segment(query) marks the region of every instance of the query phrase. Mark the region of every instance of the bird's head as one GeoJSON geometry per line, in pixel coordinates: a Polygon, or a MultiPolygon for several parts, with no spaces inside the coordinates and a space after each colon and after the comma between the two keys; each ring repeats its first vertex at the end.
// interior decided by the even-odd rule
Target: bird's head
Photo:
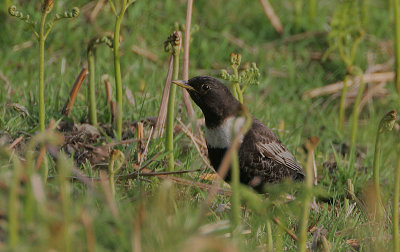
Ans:
{"type": "Polygon", "coordinates": [[[205,116],[207,125],[207,120],[212,118],[217,119],[224,119],[229,116],[235,115],[241,106],[240,102],[234,98],[229,89],[220,81],[212,77],[206,76],[199,76],[191,78],[189,81],[185,81],[179,80],[173,81],[173,83],[182,87],[186,89],[189,93],[194,102],[199,106],[205,116]]]}

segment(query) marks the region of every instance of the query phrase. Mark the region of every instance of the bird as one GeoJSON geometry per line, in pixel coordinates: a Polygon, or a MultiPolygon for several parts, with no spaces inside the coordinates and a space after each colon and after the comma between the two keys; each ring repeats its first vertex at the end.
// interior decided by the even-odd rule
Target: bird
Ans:
{"type": "MultiPolygon", "coordinates": [[[[208,76],[196,76],[187,81],[179,80],[174,80],[173,83],[186,89],[191,98],[202,111],[205,118],[205,138],[210,162],[217,173],[223,158],[232,143],[234,136],[239,133],[240,129],[244,124],[246,120],[244,113],[245,108],[231,93],[227,86],[218,79],[208,76]]],[[[250,128],[244,135],[240,137],[240,145],[238,150],[240,183],[244,184],[249,186],[259,193],[263,193],[266,185],[278,183],[286,179],[290,179],[294,181],[300,181],[304,180],[305,174],[303,169],[296,161],[294,157],[273,132],[273,131],[252,115],[252,123],[250,128]]],[[[224,180],[228,182],[231,180],[230,168],[224,180]]]]}

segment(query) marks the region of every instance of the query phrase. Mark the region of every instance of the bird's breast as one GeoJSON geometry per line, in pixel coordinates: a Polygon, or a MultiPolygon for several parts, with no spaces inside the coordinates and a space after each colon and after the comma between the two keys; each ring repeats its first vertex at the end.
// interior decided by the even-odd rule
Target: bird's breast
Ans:
{"type": "MultiPolygon", "coordinates": [[[[216,127],[210,128],[206,127],[205,132],[205,136],[208,147],[215,148],[224,149],[229,148],[235,136],[239,133],[241,128],[244,124],[246,119],[243,117],[232,117],[225,119],[222,124],[216,127]]],[[[241,141],[243,140],[243,136],[241,136],[241,141]]]]}

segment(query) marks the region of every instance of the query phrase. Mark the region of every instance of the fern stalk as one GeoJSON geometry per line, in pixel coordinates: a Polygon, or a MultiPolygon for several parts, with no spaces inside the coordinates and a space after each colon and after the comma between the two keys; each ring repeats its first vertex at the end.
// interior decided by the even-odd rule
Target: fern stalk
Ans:
{"type": "Polygon", "coordinates": [[[393,244],[393,252],[398,252],[400,251],[399,244],[399,214],[398,210],[399,206],[399,200],[400,180],[400,155],[397,160],[397,166],[395,174],[395,183],[393,199],[393,215],[392,219],[393,227],[393,236],[392,240],[393,244]]]}
{"type": "Polygon", "coordinates": [[[114,46],[114,70],[115,74],[116,96],[117,103],[116,124],[116,130],[117,138],[122,139],[122,133],[123,111],[123,106],[122,108],[123,103],[122,99],[123,97],[122,82],[119,50],[120,44],[120,32],[122,20],[126,11],[129,6],[135,2],[135,0],[123,0],[122,3],[121,9],[119,13],[117,13],[115,6],[112,0],[108,0],[111,8],[116,18],[115,22],[114,33],[113,48],[114,46]]]}
{"type": "Polygon", "coordinates": [[[400,94],[400,19],[399,10],[400,6],[399,2],[400,0],[393,0],[394,17],[395,27],[395,44],[394,42],[395,49],[396,69],[396,89],[399,96],[400,94]]]}
{"type": "MultiPolygon", "coordinates": [[[[166,127],[166,149],[168,153],[168,171],[174,171],[174,155],[173,151],[174,151],[173,141],[174,137],[173,138],[174,122],[174,116],[176,89],[176,85],[171,85],[170,90],[168,104],[167,116],[166,127]]],[[[173,71],[172,80],[177,80],[179,77],[179,59],[181,43],[181,37],[179,32],[175,32],[169,39],[171,39],[170,43],[175,43],[172,45],[173,65],[173,71]]]]}
{"type": "Polygon", "coordinates": [[[240,224],[240,196],[239,185],[240,181],[239,164],[239,159],[237,150],[232,151],[232,161],[231,165],[232,173],[232,179],[231,183],[232,193],[231,199],[232,213],[232,237],[237,236],[239,232],[240,224]]]}
{"type": "Polygon", "coordinates": [[[314,151],[316,146],[318,142],[318,138],[311,138],[311,140],[307,141],[306,146],[308,153],[306,169],[306,177],[304,187],[304,197],[302,201],[302,212],[300,220],[300,226],[298,242],[298,252],[306,252],[307,230],[309,213],[312,195],[311,196],[311,192],[313,185],[313,169],[314,151]]]}
{"type": "Polygon", "coordinates": [[[122,89],[122,82],[120,62],[119,52],[120,40],[120,30],[122,18],[125,11],[125,8],[126,0],[122,1],[124,2],[121,13],[116,17],[116,18],[114,34],[114,65],[115,75],[116,95],[117,105],[116,122],[116,126],[117,138],[122,139],[122,118],[123,120],[122,97],[123,94],[122,89]]]}
{"type": "Polygon", "coordinates": [[[352,128],[351,132],[350,153],[350,159],[349,165],[350,169],[352,169],[354,165],[355,160],[356,144],[357,137],[358,131],[358,122],[360,111],[360,102],[365,89],[365,82],[362,75],[360,77],[360,85],[355,102],[353,107],[352,128]]]}
{"type": "Polygon", "coordinates": [[[87,54],[88,65],[89,71],[89,116],[90,122],[93,126],[97,127],[97,118],[96,107],[95,86],[95,64],[94,53],[92,49],[88,49],[87,54]]]}
{"type": "Polygon", "coordinates": [[[344,122],[345,112],[345,100],[347,92],[347,86],[349,77],[348,73],[345,77],[341,96],[339,108],[339,122],[338,127],[339,131],[342,131],[344,122]]]}
{"type": "Polygon", "coordinates": [[[392,110],[393,111],[388,112],[381,120],[378,127],[376,138],[374,155],[373,168],[373,180],[374,184],[375,192],[377,196],[376,213],[377,219],[381,218],[383,214],[382,204],[379,179],[380,179],[379,172],[380,161],[381,153],[381,135],[385,132],[389,131],[392,129],[396,119],[397,115],[396,111],[392,110]]]}
{"type": "Polygon", "coordinates": [[[18,244],[19,239],[19,235],[18,231],[19,229],[18,212],[18,203],[20,180],[22,168],[20,160],[6,148],[2,147],[4,148],[0,148],[0,157],[1,157],[8,161],[11,159],[13,166],[13,173],[9,190],[8,209],[8,248],[11,250],[15,250],[18,244]]]}
{"type": "Polygon", "coordinates": [[[69,168],[71,165],[67,158],[64,154],[60,154],[59,159],[58,157],[57,167],[59,171],[59,175],[58,178],[61,202],[62,207],[63,221],[63,248],[65,252],[71,251],[71,238],[69,233],[70,225],[70,213],[71,209],[70,192],[70,185],[66,178],[69,176],[69,168]]]}
{"type": "Polygon", "coordinates": [[[40,131],[44,133],[45,127],[45,110],[44,91],[44,58],[45,36],[44,34],[45,30],[45,23],[48,12],[44,11],[43,10],[42,14],[39,33],[39,61],[40,59],[39,68],[39,119],[40,131]]]}

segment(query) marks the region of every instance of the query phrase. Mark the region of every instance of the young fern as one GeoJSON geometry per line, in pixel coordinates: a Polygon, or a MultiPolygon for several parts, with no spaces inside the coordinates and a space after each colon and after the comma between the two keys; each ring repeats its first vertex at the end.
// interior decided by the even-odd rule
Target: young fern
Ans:
{"type": "Polygon", "coordinates": [[[233,96],[237,99],[243,104],[244,100],[243,95],[248,85],[258,85],[260,76],[259,70],[254,62],[249,69],[243,70],[239,73],[239,67],[241,63],[241,55],[239,54],[231,53],[230,57],[231,67],[233,70],[233,74],[229,74],[226,69],[221,71],[221,78],[228,81],[232,83],[233,87],[233,96]]]}
{"type": "Polygon", "coordinates": [[[36,37],[39,43],[39,125],[41,133],[45,130],[45,113],[44,90],[44,54],[45,42],[55,23],[63,19],[68,19],[77,17],[79,14],[79,8],[75,7],[69,11],[65,11],[62,13],[55,14],[53,18],[48,24],[46,30],[46,20],[48,15],[52,10],[54,5],[52,0],[45,0],[42,5],[42,12],[40,24],[39,28],[39,32],[36,31],[36,22],[31,20],[29,14],[25,14],[21,11],[19,11],[15,5],[9,7],[9,13],[10,15],[19,19],[28,24],[31,29],[36,37]]]}
{"type": "Polygon", "coordinates": [[[395,54],[396,70],[395,68],[396,73],[396,77],[395,84],[398,96],[399,94],[400,96],[400,16],[399,11],[400,5],[399,0],[393,0],[394,21],[395,23],[395,40],[394,44],[395,50],[395,54]]]}
{"type": "Polygon", "coordinates": [[[109,182],[112,195],[115,197],[115,191],[116,193],[114,179],[115,175],[119,170],[122,166],[124,162],[125,158],[124,154],[119,150],[116,150],[116,149],[112,151],[110,155],[110,159],[108,168],[109,172],[109,182]]]}
{"type": "Polygon", "coordinates": [[[116,124],[116,137],[122,140],[122,127],[123,111],[122,104],[123,106],[122,99],[123,95],[122,80],[121,69],[119,55],[120,39],[120,35],[121,23],[125,13],[129,6],[137,0],[122,0],[121,8],[118,13],[116,9],[113,0],[108,0],[111,8],[116,18],[115,22],[113,46],[114,50],[114,66],[115,74],[116,96],[117,103],[116,124]]]}
{"type": "Polygon", "coordinates": [[[393,244],[393,250],[394,252],[398,252],[400,251],[399,240],[399,211],[398,213],[399,205],[399,197],[400,191],[399,193],[400,187],[400,146],[397,147],[398,155],[397,162],[397,166],[395,170],[395,182],[393,198],[393,214],[392,212],[393,238],[392,240],[393,244]]]}
{"type": "Polygon", "coordinates": [[[72,244],[71,239],[70,231],[71,223],[70,225],[71,219],[70,214],[72,206],[71,203],[71,186],[67,178],[70,174],[70,169],[73,165],[70,160],[64,153],[60,153],[57,162],[57,167],[59,171],[58,181],[59,183],[59,193],[61,201],[63,220],[62,232],[63,234],[63,243],[62,248],[67,252],[71,251],[72,244]]]}
{"type": "MultiPolygon", "coordinates": [[[[326,60],[327,55],[333,51],[337,50],[343,62],[345,63],[347,72],[344,81],[344,85],[342,91],[339,108],[339,118],[338,127],[339,131],[343,131],[343,126],[345,115],[345,102],[347,91],[347,86],[349,77],[359,75],[361,72],[354,65],[355,56],[358,48],[364,36],[364,31],[362,27],[362,19],[359,6],[359,1],[345,0],[339,4],[335,10],[330,24],[331,30],[328,35],[328,39],[329,47],[324,56],[326,60]]],[[[359,90],[363,89],[361,86],[359,90]]]]}
{"type": "MultiPolygon", "coordinates": [[[[232,193],[231,199],[232,215],[232,237],[241,238],[238,236],[241,227],[240,226],[241,215],[240,211],[240,196],[241,192],[240,183],[240,172],[239,157],[238,153],[239,145],[233,143],[230,148],[232,152],[231,161],[231,169],[232,179],[231,183],[232,193]]],[[[253,120],[251,115],[245,107],[243,115],[247,118],[244,124],[241,128],[239,132],[234,135],[235,140],[239,138],[247,133],[251,127],[253,120]]]]}
{"type": "Polygon", "coordinates": [[[20,190],[20,182],[23,169],[20,159],[15,155],[12,154],[8,148],[4,147],[0,147],[0,159],[4,159],[12,162],[13,166],[13,173],[11,181],[11,185],[9,189],[8,212],[8,249],[12,250],[16,249],[19,239],[19,222],[18,218],[19,208],[18,209],[19,203],[19,195],[18,191],[20,190]]]}
{"type": "Polygon", "coordinates": [[[306,175],[304,185],[304,197],[302,203],[302,214],[300,220],[298,247],[298,251],[303,252],[307,251],[306,250],[307,232],[309,213],[312,196],[313,180],[314,175],[313,166],[314,152],[319,140],[318,138],[312,137],[306,142],[306,146],[308,153],[306,169],[306,175]]]}
{"type": "Polygon", "coordinates": [[[88,45],[87,52],[87,56],[89,72],[89,118],[90,122],[93,126],[97,127],[97,115],[95,91],[95,55],[94,57],[96,46],[100,44],[105,43],[108,47],[113,48],[113,40],[111,36],[104,36],[102,37],[96,37],[91,40],[88,45]]]}
{"type": "Polygon", "coordinates": [[[378,219],[382,217],[383,213],[381,195],[380,191],[379,174],[379,170],[381,150],[381,135],[386,132],[391,131],[394,125],[397,115],[396,111],[392,110],[393,111],[388,112],[381,120],[378,127],[376,138],[374,155],[373,168],[373,179],[375,190],[377,197],[376,210],[376,214],[378,219]]]}
{"type": "MultiPolygon", "coordinates": [[[[171,85],[169,94],[167,115],[166,124],[166,140],[165,144],[166,146],[166,150],[168,153],[168,171],[173,171],[175,162],[174,157],[173,135],[174,125],[174,113],[176,89],[176,85],[171,85]]],[[[164,43],[164,47],[166,51],[171,53],[173,57],[173,69],[172,80],[177,80],[179,77],[179,60],[181,45],[181,36],[180,32],[176,31],[171,35],[170,35],[164,43]]]]}

